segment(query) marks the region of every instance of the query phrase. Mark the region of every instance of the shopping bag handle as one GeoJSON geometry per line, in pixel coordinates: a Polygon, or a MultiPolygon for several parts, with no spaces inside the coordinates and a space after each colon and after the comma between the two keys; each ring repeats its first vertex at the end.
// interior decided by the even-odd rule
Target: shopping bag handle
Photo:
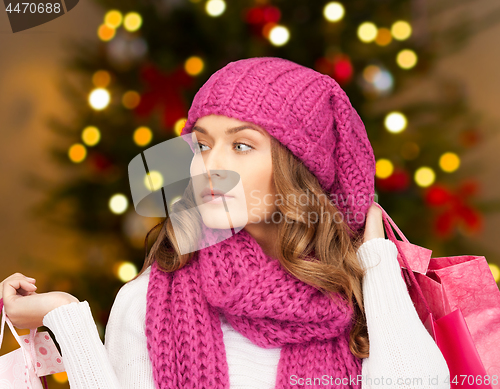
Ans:
{"type": "MultiPolygon", "coordinates": [[[[5,324],[6,321],[10,329],[17,341],[21,347],[26,365],[28,365],[28,357],[30,362],[32,362],[32,357],[26,356],[25,351],[21,344],[21,339],[20,339],[11,322],[6,315],[4,306],[3,302],[3,298],[0,298],[0,310],[2,313],[2,317],[0,335],[0,349],[3,341],[3,336],[5,324]]],[[[36,335],[37,329],[30,329],[30,338],[29,336],[30,343],[31,355],[34,356],[36,355],[36,351],[34,347],[34,339],[36,335]]],[[[39,378],[40,379],[44,388],[44,389],[48,389],[48,384],[45,376],[39,378]]]]}
{"type": "Polygon", "coordinates": [[[383,214],[383,219],[386,229],[387,234],[390,240],[394,242],[400,254],[405,265],[407,270],[406,274],[410,277],[411,281],[407,279],[410,287],[412,285],[411,280],[416,288],[419,295],[422,300],[427,311],[430,315],[432,313],[427,302],[410,266],[409,265],[403,250],[401,248],[399,241],[396,237],[392,229],[391,225],[395,228],[399,235],[403,240],[405,242],[409,243],[408,240],[397,226],[396,224],[388,214],[378,203],[374,201],[375,205],[380,208],[383,214]]]}

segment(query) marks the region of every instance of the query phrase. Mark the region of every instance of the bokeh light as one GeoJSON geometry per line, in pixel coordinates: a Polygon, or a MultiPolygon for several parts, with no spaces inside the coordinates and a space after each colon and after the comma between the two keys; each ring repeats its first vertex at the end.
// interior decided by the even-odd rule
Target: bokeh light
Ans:
{"type": "Polygon", "coordinates": [[[174,125],[174,131],[177,136],[180,136],[181,132],[184,127],[187,120],[187,118],[182,118],[178,120],[177,120],[174,125]]]}
{"type": "Polygon", "coordinates": [[[377,34],[375,41],[376,44],[380,46],[385,46],[391,43],[392,39],[392,35],[389,29],[385,28],[379,28],[377,34]]]}
{"type": "Polygon", "coordinates": [[[414,179],[417,185],[421,187],[427,187],[434,183],[435,179],[435,173],[433,169],[429,167],[425,166],[423,166],[416,170],[415,174],[414,175],[414,179]]]}
{"type": "Polygon", "coordinates": [[[68,151],[68,155],[70,160],[75,163],[79,163],[83,161],[86,157],[87,153],[87,151],[84,145],[79,143],[76,143],[71,146],[68,151]]]}
{"type": "Polygon", "coordinates": [[[56,383],[60,383],[63,384],[68,382],[68,377],[66,372],[61,372],[53,374],[51,376],[54,380],[56,383]]]}
{"type": "Polygon", "coordinates": [[[127,210],[128,206],[128,200],[126,196],[122,194],[114,194],[110,199],[108,205],[111,211],[115,214],[121,214],[127,210]]]}
{"type": "Polygon", "coordinates": [[[101,110],[107,107],[110,101],[110,95],[108,91],[106,89],[102,88],[96,88],[90,93],[89,98],[89,103],[92,108],[96,110],[101,110]]]}
{"type": "Polygon", "coordinates": [[[125,15],[123,23],[124,27],[127,31],[132,32],[136,31],[141,27],[142,23],[142,19],[141,15],[136,12],[130,12],[125,15]]]}
{"type": "Polygon", "coordinates": [[[122,261],[124,262],[119,263],[117,267],[117,277],[123,282],[127,282],[131,280],[138,274],[137,267],[133,263],[126,261],[122,261]]]}
{"type": "Polygon", "coordinates": [[[404,69],[410,69],[414,67],[416,65],[417,61],[417,57],[416,53],[412,50],[408,49],[404,49],[397,54],[396,61],[398,65],[399,66],[404,69]]]}
{"type": "Polygon", "coordinates": [[[222,0],[209,0],[206,2],[205,9],[206,11],[209,16],[215,17],[219,16],[223,14],[226,8],[226,3],[222,0]]]}
{"type": "Polygon", "coordinates": [[[389,160],[384,158],[381,158],[377,160],[376,165],[376,177],[383,179],[388,177],[393,173],[394,169],[393,163],[389,160]]]}
{"type": "Polygon", "coordinates": [[[138,92],[134,91],[128,91],[123,94],[122,99],[122,103],[125,108],[129,109],[133,109],[139,105],[140,101],[140,95],[138,92]]]}
{"type": "Polygon", "coordinates": [[[393,111],[386,115],[384,122],[384,125],[387,130],[392,133],[398,133],[402,131],[406,128],[407,124],[407,120],[405,115],[400,112],[396,111],[393,111]]]}
{"type": "Polygon", "coordinates": [[[368,43],[374,40],[375,40],[376,36],[377,36],[378,30],[375,24],[371,22],[364,22],[358,27],[357,31],[357,35],[359,39],[363,42],[368,43]]]}
{"type": "Polygon", "coordinates": [[[333,1],[326,4],[323,9],[323,15],[327,21],[331,22],[335,22],[341,20],[345,14],[345,10],[343,6],[340,2],[333,1]]]}
{"type": "Polygon", "coordinates": [[[276,46],[281,46],[285,44],[289,41],[290,35],[289,30],[284,26],[280,25],[276,25],[270,30],[269,35],[269,39],[272,44],[276,46]]]}
{"type": "Polygon", "coordinates": [[[489,267],[492,273],[494,279],[497,284],[500,280],[500,268],[495,264],[489,263],[489,267]]]}
{"type": "Polygon", "coordinates": [[[455,153],[451,152],[446,152],[440,157],[439,161],[439,165],[442,170],[449,173],[456,171],[459,168],[460,164],[460,160],[459,156],[455,153]]]}
{"type": "Polygon", "coordinates": [[[98,29],[97,34],[100,40],[105,41],[109,41],[114,38],[116,30],[115,29],[110,27],[105,24],[101,24],[98,29]]]}
{"type": "Polygon", "coordinates": [[[400,20],[395,22],[394,22],[392,26],[391,27],[391,33],[395,40],[396,39],[401,41],[407,39],[411,36],[412,30],[411,26],[408,22],[400,20]]]}
{"type": "Polygon", "coordinates": [[[118,28],[121,24],[123,20],[123,17],[121,12],[117,10],[109,10],[105,15],[104,19],[104,23],[109,27],[114,29],[118,28]]]}
{"type": "Polygon", "coordinates": [[[153,135],[152,131],[147,127],[143,126],[141,126],[134,131],[133,138],[134,142],[139,146],[144,146],[148,144],[152,141],[153,135]]]}
{"type": "Polygon", "coordinates": [[[184,68],[186,72],[187,73],[192,76],[196,76],[200,74],[203,70],[204,66],[204,62],[203,61],[200,57],[196,56],[192,56],[186,60],[184,64],[184,68]]]}
{"type": "Polygon", "coordinates": [[[144,178],[144,184],[147,189],[152,192],[158,190],[162,187],[164,182],[162,174],[160,172],[153,170],[146,174],[144,178]]]}
{"type": "Polygon", "coordinates": [[[97,144],[100,140],[101,136],[100,132],[97,127],[93,126],[87,126],[82,132],[82,139],[84,143],[88,146],[93,146],[97,144]]]}
{"type": "Polygon", "coordinates": [[[110,74],[108,71],[104,70],[99,70],[94,73],[92,77],[92,81],[95,86],[99,88],[104,88],[108,86],[110,82],[111,78],[110,74]]]}

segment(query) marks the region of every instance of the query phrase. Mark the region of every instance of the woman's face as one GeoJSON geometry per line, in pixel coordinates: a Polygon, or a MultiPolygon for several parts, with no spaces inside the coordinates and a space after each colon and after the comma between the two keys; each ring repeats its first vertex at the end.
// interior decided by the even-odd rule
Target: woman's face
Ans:
{"type": "Polygon", "coordinates": [[[237,119],[219,115],[208,115],[197,120],[191,134],[194,146],[199,152],[194,156],[191,168],[191,173],[195,198],[204,222],[208,227],[220,229],[237,228],[242,229],[249,223],[260,223],[270,219],[275,209],[274,202],[275,192],[272,177],[271,136],[262,128],[250,122],[244,122],[237,119]],[[217,193],[217,188],[226,195],[223,200],[217,193]]]}

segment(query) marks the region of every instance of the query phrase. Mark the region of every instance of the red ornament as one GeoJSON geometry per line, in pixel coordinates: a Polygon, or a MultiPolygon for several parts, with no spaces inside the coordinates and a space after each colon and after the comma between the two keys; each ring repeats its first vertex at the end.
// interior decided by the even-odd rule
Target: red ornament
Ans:
{"type": "Polygon", "coordinates": [[[424,197],[424,201],[431,207],[439,208],[441,210],[436,217],[434,224],[435,232],[442,238],[446,238],[450,236],[455,227],[464,227],[464,232],[477,233],[482,230],[483,223],[481,214],[475,209],[471,205],[467,204],[467,200],[478,193],[478,183],[474,180],[470,179],[462,181],[454,192],[442,184],[436,184],[426,190],[424,197]]]}
{"type": "Polygon", "coordinates": [[[343,54],[336,54],[331,58],[324,57],[318,58],[315,62],[314,67],[318,72],[329,75],[337,81],[340,85],[344,85],[350,82],[353,77],[354,71],[350,58],[347,54],[343,54]]]}
{"type": "Polygon", "coordinates": [[[442,238],[446,238],[450,236],[455,222],[455,217],[452,211],[449,210],[442,213],[436,217],[435,221],[435,225],[434,227],[437,234],[442,238]]]}
{"type": "Polygon", "coordinates": [[[448,189],[443,186],[439,184],[435,184],[427,190],[424,196],[424,201],[430,206],[439,206],[444,205],[452,201],[452,194],[448,189]]]}
{"type": "Polygon", "coordinates": [[[352,78],[353,74],[353,67],[350,60],[349,56],[345,54],[339,54],[334,57],[333,64],[333,77],[340,85],[344,85],[350,82],[352,78]]]}
{"type": "Polygon", "coordinates": [[[182,95],[182,90],[193,86],[193,78],[186,73],[182,67],[179,67],[174,71],[168,74],[161,73],[154,64],[147,64],[142,67],[140,76],[147,86],[145,92],[142,93],[140,102],[134,111],[139,117],[144,118],[150,115],[157,106],[161,109],[163,126],[166,128],[172,128],[177,120],[184,116],[187,112],[187,108],[182,95]]]}
{"type": "Polygon", "coordinates": [[[89,156],[88,159],[93,169],[98,172],[104,172],[108,170],[113,164],[112,163],[107,157],[100,153],[96,152],[92,152],[89,156]]]}
{"type": "Polygon", "coordinates": [[[244,11],[243,16],[244,21],[250,24],[260,25],[260,27],[267,23],[278,23],[281,17],[281,11],[277,7],[269,5],[262,5],[264,6],[253,7],[248,9],[244,11]]]}
{"type": "Polygon", "coordinates": [[[395,168],[392,174],[388,177],[383,179],[379,178],[376,179],[376,185],[379,190],[389,192],[400,192],[406,190],[409,186],[410,182],[410,178],[408,173],[404,169],[400,168],[395,168]]]}

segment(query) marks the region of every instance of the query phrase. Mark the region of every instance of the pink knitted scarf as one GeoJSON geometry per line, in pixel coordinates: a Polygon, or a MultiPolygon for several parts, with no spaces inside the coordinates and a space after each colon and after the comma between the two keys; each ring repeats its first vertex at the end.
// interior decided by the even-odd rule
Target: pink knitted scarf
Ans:
{"type": "Polygon", "coordinates": [[[361,371],[361,360],[351,353],[348,346],[349,331],[353,323],[353,310],[339,293],[335,295],[335,299],[329,298],[313,287],[299,280],[284,270],[278,260],[265,254],[259,244],[246,230],[242,229],[230,238],[199,250],[186,266],[172,273],[161,271],[155,262],[151,269],[147,297],[146,328],[147,346],[153,369],[154,380],[158,389],[175,388],[229,389],[229,376],[219,312],[223,313],[232,327],[257,345],[264,348],[282,347],[281,351],[275,389],[303,387],[290,381],[291,376],[306,378],[329,376],[335,388],[360,388],[352,382],[361,371]]]}

